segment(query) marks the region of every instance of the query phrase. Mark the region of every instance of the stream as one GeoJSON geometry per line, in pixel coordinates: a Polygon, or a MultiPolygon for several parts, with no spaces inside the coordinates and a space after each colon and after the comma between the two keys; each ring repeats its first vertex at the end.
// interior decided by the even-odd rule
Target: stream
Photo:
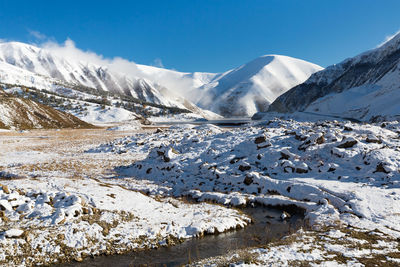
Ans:
{"type": "Polygon", "coordinates": [[[293,208],[285,208],[279,209],[260,206],[242,208],[241,210],[253,218],[253,223],[243,229],[231,231],[224,233],[213,235],[207,235],[201,238],[192,238],[174,246],[160,248],[134,252],[130,252],[121,255],[101,256],[86,259],[82,262],[76,262],[61,264],[56,266],[68,267],[77,266],[83,267],[94,266],[114,266],[112,267],[145,265],[150,266],[180,266],[198,260],[206,258],[224,255],[234,250],[264,245],[272,241],[294,232],[304,225],[304,216],[302,212],[293,208]],[[287,211],[291,216],[289,220],[282,221],[280,217],[283,210],[287,211]]]}
{"type": "MultiPolygon", "coordinates": [[[[77,266],[81,267],[106,266],[120,267],[125,266],[180,266],[206,258],[225,255],[235,250],[265,245],[274,240],[279,239],[289,234],[294,232],[304,225],[304,212],[295,207],[287,207],[277,208],[258,205],[254,207],[249,207],[241,208],[241,210],[253,219],[253,223],[242,229],[229,231],[229,232],[212,235],[206,235],[201,238],[195,238],[189,239],[177,245],[155,249],[129,252],[121,255],[101,256],[86,259],[82,262],[74,262],[55,265],[61,267],[68,267],[77,266]],[[292,217],[283,221],[280,217],[283,211],[288,212],[292,217]]],[[[155,126],[166,126],[188,124],[202,125],[203,124],[213,124],[222,127],[237,128],[244,127],[252,121],[248,118],[235,118],[231,119],[211,120],[201,120],[190,122],[157,122],[155,126]]]]}

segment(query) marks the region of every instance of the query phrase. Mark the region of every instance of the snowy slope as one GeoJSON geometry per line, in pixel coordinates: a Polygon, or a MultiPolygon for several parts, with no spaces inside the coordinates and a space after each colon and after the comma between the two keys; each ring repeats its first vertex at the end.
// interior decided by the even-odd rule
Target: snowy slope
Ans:
{"type": "Polygon", "coordinates": [[[285,56],[275,55],[267,55],[258,58],[246,64],[234,69],[218,75],[209,83],[196,90],[192,95],[196,97],[200,96],[200,101],[194,102],[201,107],[206,108],[225,116],[250,116],[259,111],[266,111],[269,105],[280,95],[296,85],[305,81],[311,74],[322,69],[320,66],[301,60],[285,56]]]}
{"type": "Polygon", "coordinates": [[[222,73],[205,73],[199,72],[187,73],[150,66],[136,64],[123,59],[118,59],[109,60],[95,54],[81,51],[66,41],[65,47],[45,46],[41,48],[18,42],[0,43],[0,82],[4,82],[47,89],[57,83],[67,87],[82,86],[108,92],[131,96],[142,101],[172,107],[188,109],[197,114],[211,118],[216,117],[214,113],[207,112],[201,109],[210,110],[227,117],[238,116],[249,116],[258,111],[265,111],[275,98],[297,84],[304,82],[311,74],[323,68],[302,60],[284,56],[272,55],[263,56],[232,70],[222,73]]]}
{"type": "Polygon", "coordinates": [[[271,106],[270,111],[287,112],[304,111],[308,112],[354,118],[365,121],[380,119],[389,119],[400,115],[400,108],[398,104],[400,100],[400,35],[398,35],[378,48],[366,52],[353,58],[348,59],[339,64],[333,65],[311,76],[306,82],[295,87],[277,99],[271,106]]]}
{"type": "Polygon", "coordinates": [[[39,48],[32,45],[16,42],[9,42],[7,43],[0,43],[0,81],[9,83],[35,87],[48,89],[49,84],[61,83],[65,86],[72,85],[81,85],[99,90],[131,96],[142,101],[172,107],[185,108],[193,106],[193,104],[187,104],[187,100],[173,93],[164,86],[149,79],[151,74],[158,73],[155,80],[166,80],[164,76],[169,76],[173,81],[182,78],[185,74],[148,66],[141,66],[122,60],[118,67],[104,60],[93,58],[93,62],[86,61],[85,56],[78,57],[56,49],[47,48],[39,48]],[[24,75],[17,74],[19,69],[24,75]],[[8,74],[11,70],[12,74],[8,74]]]}

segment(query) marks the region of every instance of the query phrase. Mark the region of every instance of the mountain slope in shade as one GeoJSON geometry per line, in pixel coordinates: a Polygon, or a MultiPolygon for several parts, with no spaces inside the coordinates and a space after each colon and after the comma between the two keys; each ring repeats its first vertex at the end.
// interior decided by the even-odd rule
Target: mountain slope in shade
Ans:
{"type": "Polygon", "coordinates": [[[296,85],[303,82],[312,74],[322,69],[320,66],[301,60],[285,56],[275,55],[267,55],[258,58],[248,63],[237,68],[218,75],[209,83],[204,85],[198,89],[192,95],[196,97],[200,97],[196,103],[201,107],[209,109],[224,116],[250,116],[259,111],[266,111],[269,105],[280,95],[296,85]]]}
{"type": "Polygon", "coordinates": [[[4,91],[0,90],[0,128],[5,129],[16,129],[20,130],[29,129],[38,129],[79,128],[92,128],[93,126],[85,122],[84,122],[70,114],[59,111],[45,105],[40,104],[31,100],[11,96],[11,95],[4,93],[4,91]]]}
{"type": "Polygon", "coordinates": [[[275,111],[283,113],[299,111],[303,111],[320,114],[354,118],[365,121],[374,120],[381,116],[382,119],[400,115],[400,89],[400,34],[386,43],[379,47],[361,54],[353,58],[347,59],[341,63],[329,67],[322,71],[315,73],[305,82],[293,88],[289,91],[277,98],[275,102],[270,106],[270,111],[275,111]]]}

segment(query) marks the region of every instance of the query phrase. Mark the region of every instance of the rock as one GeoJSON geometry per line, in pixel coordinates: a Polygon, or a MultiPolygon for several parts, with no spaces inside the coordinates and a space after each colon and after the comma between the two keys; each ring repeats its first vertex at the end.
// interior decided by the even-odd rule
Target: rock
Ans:
{"type": "Polygon", "coordinates": [[[4,232],[4,233],[7,238],[16,238],[21,237],[24,233],[24,231],[19,229],[10,229],[4,232]]]}
{"type": "Polygon", "coordinates": [[[293,173],[294,169],[293,167],[284,167],[284,172],[287,173],[293,173]]]}
{"type": "Polygon", "coordinates": [[[251,168],[251,166],[247,165],[240,165],[239,168],[239,170],[243,172],[246,171],[250,170],[251,168]]]}
{"type": "Polygon", "coordinates": [[[163,130],[159,128],[157,128],[155,132],[155,133],[159,133],[163,132],[163,130]]]}
{"type": "Polygon", "coordinates": [[[256,138],[255,137],[254,143],[257,144],[263,143],[266,142],[266,137],[264,136],[260,136],[256,138]]]}
{"type": "Polygon", "coordinates": [[[381,144],[382,142],[379,138],[374,135],[368,135],[367,139],[366,137],[366,142],[369,143],[374,143],[381,144]]]}
{"type": "Polygon", "coordinates": [[[286,153],[283,151],[280,152],[281,156],[280,160],[284,159],[285,160],[289,160],[290,159],[290,155],[286,153]]]}
{"type": "Polygon", "coordinates": [[[32,239],[30,235],[26,232],[24,232],[23,237],[24,237],[26,242],[30,242],[32,239]]]}
{"type": "Polygon", "coordinates": [[[258,150],[269,147],[272,145],[270,142],[267,142],[261,145],[257,145],[257,150],[258,150]]]}
{"type": "Polygon", "coordinates": [[[351,137],[349,138],[348,138],[343,142],[336,147],[340,148],[350,148],[357,144],[358,142],[357,140],[351,137]]]}
{"type": "Polygon", "coordinates": [[[301,174],[309,172],[308,171],[308,170],[300,168],[296,168],[295,171],[296,173],[301,174]]]}
{"type": "Polygon", "coordinates": [[[386,174],[390,172],[386,170],[383,163],[382,162],[378,164],[374,173],[379,172],[386,173],[386,174]]]}
{"type": "Polygon", "coordinates": [[[13,210],[11,204],[6,200],[0,200],[0,210],[6,211],[4,210],[11,211],[13,210]]]}
{"type": "Polygon", "coordinates": [[[296,166],[295,171],[296,173],[300,174],[304,173],[308,173],[308,166],[307,164],[303,162],[303,163],[300,164],[296,166]]]}
{"type": "Polygon", "coordinates": [[[238,162],[240,160],[244,158],[245,157],[237,157],[233,158],[230,162],[230,164],[234,164],[238,162]]]}
{"type": "Polygon", "coordinates": [[[82,207],[82,213],[85,214],[89,214],[89,209],[86,207],[82,207]]]}
{"type": "Polygon", "coordinates": [[[318,144],[322,144],[325,143],[325,139],[323,135],[321,136],[316,139],[316,143],[318,144]]]}
{"type": "Polygon", "coordinates": [[[285,211],[283,211],[280,217],[282,219],[280,220],[285,220],[290,218],[292,216],[290,214],[285,211]]]}
{"type": "Polygon", "coordinates": [[[1,185],[2,189],[5,194],[10,194],[10,193],[9,189],[7,185],[1,185]]]}
{"type": "Polygon", "coordinates": [[[250,176],[246,176],[243,182],[244,182],[245,185],[249,185],[253,183],[253,178],[250,176]]]}

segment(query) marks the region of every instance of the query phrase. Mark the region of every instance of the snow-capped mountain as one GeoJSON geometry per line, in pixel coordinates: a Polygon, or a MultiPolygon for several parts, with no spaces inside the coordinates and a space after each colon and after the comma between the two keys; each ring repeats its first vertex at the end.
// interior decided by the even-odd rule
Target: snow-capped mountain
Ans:
{"type": "Polygon", "coordinates": [[[18,42],[0,43],[0,82],[12,84],[19,84],[48,90],[59,84],[66,87],[81,86],[95,89],[101,92],[110,92],[132,97],[141,101],[171,107],[186,109],[209,118],[216,117],[215,112],[227,117],[240,116],[249,116],[258,111],[265,111],[275,98],[290,88],[304,81],[313,73],[322,69],[317,65],[301,60],[284,56],[271,55],[258,58],[244,65],[224,73],[186,73],[149,66],[136,64],[122,59],[106,60],[98,56],[89,56],[76,48],[79,54],[69,53],[68,49],[54,49],[50,47],[41,48],[18,42]]]}
{"type": "MultiPolygon", "coordinates": [[[[126,95],[130,96],[142,101],[165,106],[190,109],[193,105],[181,97],[169,91],[166,87],[159,84],[148,79],[146,73],[136,68],[136,64],[125,63],[127,69],[123,72],[119,72],[115,70],[110,70],[108,65],[100,65],[104,62],[89,62],[74,55],[64,55],[58,51],[50,49],[39,48],[32,45],[16,42],[9,42],[7,43],[0,43],[0,81],[38,87],[39,88],[46,84],[50,84],[61,83],[65,86],[76,85],[80,85],[102,91],[126,95]]],[[[150,72],[158,71],[161,72],[159,68],[147,67],[145,71],[150,72]]],[[[44,89],[48,89],[47,85],[44,89]]]]}
{"type": "Polygon", "coordinates": [[[250,116],[259,111],[266,111],[269,105],[280,95],[292,87],[305,81],[312,74],[322,69],[320,66],[298,59],[285,56],[275,55],[267,55],[258,58],[237,68],[215,76],[210,82],[194,90],[195,92],[191,94],[199,99],[196,103],[201,107],[209,109],[224,116],[250,116]]]}
{"type": "Polygon", "coordinates": [[[361,54],[353,58],[349,58],[338,64],[333,65],[320,72],[315,73],[305,82],[293,88],[284,94],[277,98],[275,102],[270,106],[270,111],[285,112],[305,111],[313,113],[359,119],[365,121],[377,119],[379,117],[387,118],[393,116],[400,115],[400,34],[399,34],[379,47],[361,54]]]}

